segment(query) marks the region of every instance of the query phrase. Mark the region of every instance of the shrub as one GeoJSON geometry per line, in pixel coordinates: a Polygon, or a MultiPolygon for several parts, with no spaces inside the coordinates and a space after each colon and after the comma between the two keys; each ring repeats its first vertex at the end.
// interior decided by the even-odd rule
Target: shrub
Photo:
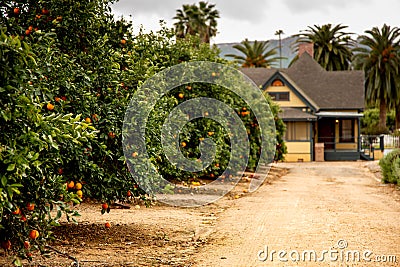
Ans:
{"type": "Polygon", "coordinates": [[[399,173],[400,165],[400,149],[396,149],[387,154],[386,156],[379,161],[379,164],[381,168],[383,177],[381,182],[388,183],[400,184],[400,177],[399,173]]]}

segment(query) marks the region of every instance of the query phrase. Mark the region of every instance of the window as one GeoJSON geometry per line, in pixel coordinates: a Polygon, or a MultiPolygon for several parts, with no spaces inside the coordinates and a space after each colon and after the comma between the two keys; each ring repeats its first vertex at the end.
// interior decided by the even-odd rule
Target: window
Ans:
{"type": "Polygon", "coordinates": [[[288,101],[290,100],[289,96],[289,92],[269,92],[268,94],[270,95],[273,100],[278,101],[288,101]]]}
{"type": "Polygon", "coordinates": [[[340,136],[339,141],[345,143],[350,143],[354,142],[354,120],[350,119],[346,119],[344,120],[340,120],[339,123],[340,123],[339,126],[340,136]]]}
{"type": "Polygon", "coordinates": [[[272,82],[271,86],[284,86],[284,84],[280,79],[276,79],[272,82]]]}
{"type": "Polygon", "coordinates": [[[285,140],[288,141],[309,141],[310,139],[310,124],[307,122],[286,122],[286,127],[285,140]]]}

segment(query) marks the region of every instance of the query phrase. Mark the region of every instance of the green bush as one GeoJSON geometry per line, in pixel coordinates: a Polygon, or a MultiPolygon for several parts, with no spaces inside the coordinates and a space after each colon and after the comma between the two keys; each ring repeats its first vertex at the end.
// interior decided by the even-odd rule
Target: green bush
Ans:
{"type": "Polygon", "coordinates": [[[379,161],[379,164],[381,168],[383,177],[382,180],[385,183],[391,183],[396,184],[396,183],[400,185],[400,171],[399,173],[400,165],[400,149],[396,149],[387,154],[386,156],[379,161]]]}

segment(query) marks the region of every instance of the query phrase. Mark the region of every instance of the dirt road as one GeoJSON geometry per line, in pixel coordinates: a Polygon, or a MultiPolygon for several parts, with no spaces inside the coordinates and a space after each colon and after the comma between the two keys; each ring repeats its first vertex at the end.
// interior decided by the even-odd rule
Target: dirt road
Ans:
{"type": "Polygon", "coordinates": [[[389,194],[389,188],[380,184],[366,166],[366,162],[341,162],[315,163],[279,164],[289,169],[289,173],[269,186],[262,186],[257,192],[239,200],[221,215],[216,226],[216,232],[212,235],[213,241],[196,257],[199,261],[194,266],[349,266],[400,266],[400,202],[396,200],[397,195],[389,194]],[[379,263],[378,260],[394,261],[391,255],[396,256],[397,263],[379,263]],[[357,250],[360,252],[360,263],[358,259],[357,250]],[[279,255],[280,250],[286,252],[279,255]],[[278,251],[272,254],[272,250],[278,251]]]}
{"type": "MultiPolygon", "coordinates": [[[[314,163],[277,164],[273,167],[266,182],[255,193],[246,193],[250,180],[245,178],[235,187],[234,191],[215,203],[197,208],[181,208],[159,205],[149,208],[132,204],[130,209],[112,209],[109,214],[100,215],[101,203],[84,203],[76,207],[82,216],[78,217],[79,225],[66,224],[57,229],[55,233],[56,239],[52,247],[77,259],[82,267],[135,267],[139,266],[214,267],[224,266],[235,267],[266,266],[400,266],[400,191],[395,191],[393,186],[382,185],[370,169],[379,170],[376,162],[334,162],[314,163]],[[377,256],[385,256],[378,259],[391,261],[395,255],[397,263],[389,262],[382,263],[376,262],[377,256]],[[111,222],[112,226],[109,230],[103,226],[106,221],[111,222]],[[366,263],[363,257],[372,261],[366,263]],[[357,255],[360,251],[360,263],[357,255]]],[[[31,263],[24,262],[24,266],[44,266],[49,267],[72,266],[72,261],[65,256],[52,252],[49,259],[43,258],[36,252],[31,263]]],[[[0,253],[0,266],[11,266],[11,260],[0,253]]]]}

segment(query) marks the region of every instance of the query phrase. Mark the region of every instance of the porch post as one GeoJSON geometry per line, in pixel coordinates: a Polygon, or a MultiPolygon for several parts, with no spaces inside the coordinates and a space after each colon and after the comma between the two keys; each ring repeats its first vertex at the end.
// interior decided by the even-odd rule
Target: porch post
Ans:
{"type": "Polygon", "coordinates": [[[358,139],[357,146],[357,152],[358,152],[362,151],[360,150],[361,144],[361,132],[360,125],[361,127],[360,118],[357,118],[358,124],[358,128],[357,126],[358,130],[357,135],[358,136],[357,141],[358,139]]]}
{"type": "Polygon", "coordinates": [[[314,161],[314,136],[313,127],[313,123],[314,122],[310,121],[310,127],[309,125],[310,129],[310,149],[311,153],[310,157],[311,155],[310,161],[314,161]]]}

